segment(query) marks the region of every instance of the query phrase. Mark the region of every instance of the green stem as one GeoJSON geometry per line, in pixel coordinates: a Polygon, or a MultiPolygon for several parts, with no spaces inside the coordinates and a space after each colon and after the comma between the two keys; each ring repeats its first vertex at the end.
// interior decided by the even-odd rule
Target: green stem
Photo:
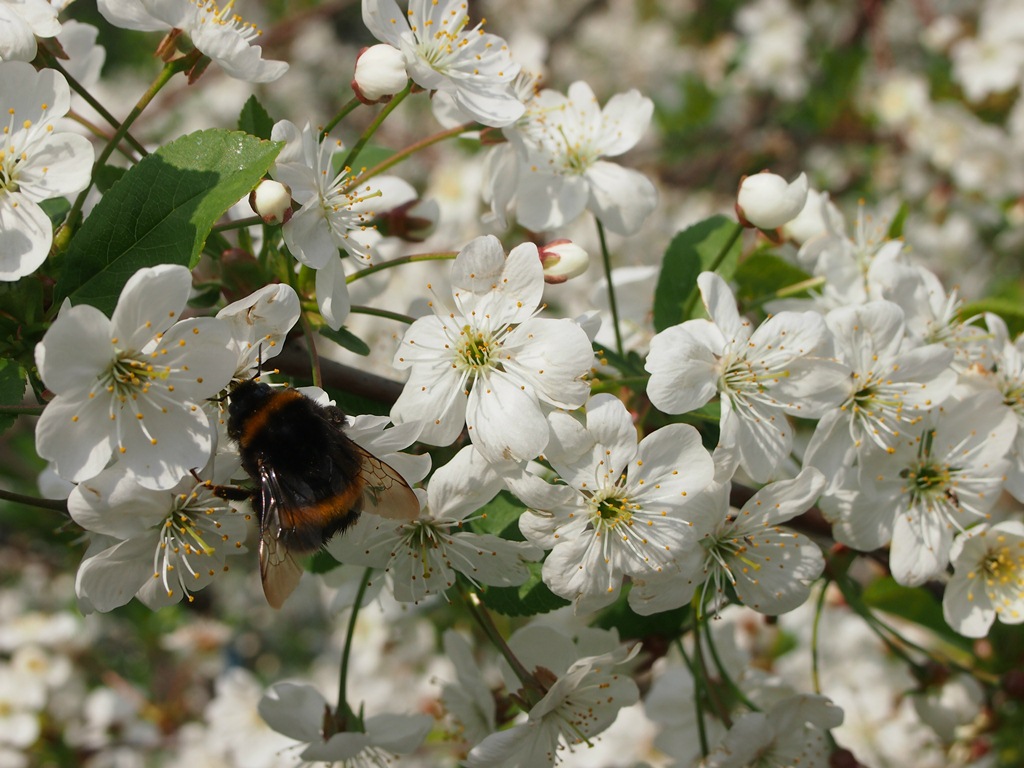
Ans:
{"type": "MultiPolygon", "coordinates": [[[[734,229],[729,238],[723,245],[719,252],[711,263],[704,271],[709,271],[714,272],[724,261],[729,252],[741,235],[744,229],[742,225],[736,223],[734,229]]],[[[700,294],[699,288],[695,286],[684,308],[683,317],[684,321],[690,318],[693,312],[700,294]]]]}
{"type": "Polygon", "coordinates": [[[319,356],[316,347],[315,338],[316,334],[310,322],[306,312],[300,312],[300,322],[306,342],[307,350],[309,355],[311,368],[312,380],[313,385],[322,389],[323,381],[319,356]]]}
{"type": "Polygon", "coordinates": [[[411,80],[404,89],[394,96],[380,112],[355,143],[346,156],[342,164],[342,168],[349,168],[372,136],[383,122],[391,113],[410,93],[413,85],[411,80]]]}
{"type": "Polygon", "coordinates": [[[457,252],[452,251],[448,252],[443,252],[420,254],[415,254],[397,258],[384,262],[373,265],[347,276],[346,281],[348,285],[357,280],[383,270],[392,268],[403,264],[439,260],[450,260],[456,258],[457,252]]]}
{"type": "Polygon", "coordinates": [[[793,284],[780,289],[771,294],[753,301],[745,305],[749,308],[759,307],[769,301],[786,298],[816,288],[823,286],[828,280],[823,276],[810,278],[793,284]]]}
{"type": "Polygon", "coordinates": [[[600,220],[595,217],[602,255],[604,268],[607,284],[609,307],[611,312],[613,329],[616,341],[616,349],[620,356],[624,354],[624,345],[622,337],[615,290],[612,278],[611,258],[606,239],[604,228],[600,220]]]}
{"type": "MultiPolygon", "coordinates": [[[[80,96],[116,131],[121,130],[121,125],[111,113],[85,88],[65,69],[57,59],[51,56],[47,56],[47,66],[61,73],[68,82],[71,88],[80,96]]],[[[145,147],[125,130],[123,134],[124,139],[141,157],[149,154],[145,147]]],[[[129,154],[124,151],[125,156],[129,154]]]]}
{"type": "MultiPolygon", "coordinates": [[[[93,169],[93,179],[95,179],[96,171],[104,165],[114,150],[126,136],[131,126],[160,91],[170,80],[177,73],[185,70],[193,64],[200,52],[195,51],[196,56],[189,55],[166,64],[123,122],[119,125],[114,134],[97,156],[93,169]]],[[[89,185],[76,198],[66,219],[66,226],[76,227],[81,214],[81,210],[92,184],[89,185]]]]}
{"type": "Polygon", "coordinates": [[[33,507],[61,512],[66,515],[69,514],[66,500],[47,499],[24,495],[0,489],[0,499],[33,507]]]}
{"type": "Polygon", "coordinates": [[[320,140],[323,141],[334,127],[354,110],[359,107],[361,103],[358,98],[354,97],[344,105],[339,111],[322,129],[320,135],[320,140]]]}
{"type": "Polygon", "coordinates": [[[218,233],[232,230],[249,228],[248,227],[261,225],[264,223],[261,217],[255,215],[253,216],[228,222],[224,224],[217,225],[213,227],[213,231],[218,233]]]}
{"type": "Polygon", "coordinates": [[[828,580],[823,584],[816,603],[815,612],[812,628],[811,648],[812,676],[813,685],[815,693],[820,695],[822,690],[820,676],[820,656],[819,651],[820,625],[824,610],[825,599],[828,586],[828,580]]]}
{"type": "Polygon", "coordinates": [[[412,324],[416,318],[406,315],[381,309],[360,305],[353,305],[349,311],[354,314],[362,314],[380,317],[393,320],[407,324],[412,324]]]}
{"type": "Polygon", "coordinates": [[[385,171],[396,165],[416,152],[451,137],[457,136],[473,128],[478,123],[468,122],[447,130],[443,131],[421,140],[401,150],[375,166],[367,170],[349,183],[343,191],[348,192],[357,187],[364,181],[385,171]]]}
{"type": "Polygon", "coordinates": [[[634,377],[626,377],[591,381],[591,393],[594,394],[606,392],[614,392],[623,388],[630,388],[634,389],[645,388],[650,376],[636,376],[634,377]]]}
{"type": "Polygon", "coordinates": [[[0,405],[0,415],[10,415],[21,416],[25,415],[34,416],[38,416],[42,414],[44,407],[40,406],[14,405],[0,405]]]}
{"type": "Polygon", "coordinates": [[[698,627],[703,626],[704,634],[714,662],[720,676],[739,701],[752,711],[760,711],[760,708],[750,700],[733,680],[729,674],[717,651],[717,647],[714,641],[710,626],[706,621],[700,621],[698,627]]]}
{"type": "Polygon", "coordinates": [[[335,719],[340,722],[344,721],[349,726],[348,717],[351,711],[347,701],[347,683],[349,664],[354,635],[358,616],[364,596],[369,585],[373,569],[369,567],[365,569],[352,607],[352,611],[347,628],[345,642],[342,655],[339,683],[339,694],[337,707],[335,711],[335,719]]]}
{"type": "MultiPolygon", "coordinates": [[[[698,611],[696,615],[696,630],[694,634],[694,650],[695,660],[703,680],[711,703],[714,707],[719,717],[727,727],[731,727],[732,723],[729,713],[720,698],[709,673],[708,666],[704,657],[701,639],[701,624],[705,623],[706,617],[702,615],[702,611],[698,611]]],[[[698,605],[701,598],[697,597],[698,605]]]]}
{"type": "Polygon", "coordinates": [[[489,613],[480,601],[478,596],[459,581],[458,587],[459,592],[470,613],[480,626],[490,641],[506,660],[517,677],[526,689],[541,692],[545,689],[537,679],[514,654],[495,625],[489,613]]]}
{"type": "Polygon", "coordinates": [[[695,663],[687,654],[680,638],[676,638],[675,642],[691,674],[693,681],[694,702],[696,714],[696,719],[702,756],[706,757],[710,752],[706,730],[703,702],[701,694],[703,686],[695,663]]]}

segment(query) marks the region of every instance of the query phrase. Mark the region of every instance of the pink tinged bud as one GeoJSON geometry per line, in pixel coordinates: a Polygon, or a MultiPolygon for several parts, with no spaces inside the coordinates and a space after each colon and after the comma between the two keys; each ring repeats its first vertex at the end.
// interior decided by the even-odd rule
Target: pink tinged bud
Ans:
{"type": "Polygon", "coordinates": [[[292,216],[291,195],[289,187],[279,182],[272,180],[263,180],[250,194],[249,201],[252,208],[262,219],[267,224],[278,224],[287,222],[292,216]]]}
{"type": "Polygon", "coordinates": [[[589,255],[584,249],[567,239],[559,239],[546,244],[538,250],[543,269],[545,282],[552,284],[562,283],[569,279],[583,274],[589,266],[589,255]]]}
{"type": "Polygon", "coordinates": [[[351,87],[360,101],[366,104],[373,104],[386,100],[406,87],[409,78],[406,70],[404,56],[398,49],[386,44],[378,44],[362,50],[357,58],[351,87]]]}
{"type": "Polygon", "coordinates": [[[797,179],[790,183],[780,176],[767,172],[763,172],[745,177],[741,180],[736,206],[736,210],[742,224],[764,230],[775,230],[798,216],[803,209],[807,198],[808,186],[806,175],[802,173],[797,179]]]}
{"type": "Polygon", "coordinates": [[[375,219],[374,224],[383,235],[397,237],[410,242],[422,242],[433,233],[440,216],[439,205],[433,200],[414,199],[396,207],[375,219]]]}

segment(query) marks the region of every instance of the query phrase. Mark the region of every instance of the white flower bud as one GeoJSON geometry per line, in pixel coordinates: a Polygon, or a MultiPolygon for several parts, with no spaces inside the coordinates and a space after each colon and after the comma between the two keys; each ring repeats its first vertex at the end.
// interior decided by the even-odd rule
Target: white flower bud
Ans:
{"type": "Polygon", "coordinates": [[[911,700],[918,715],[943,740],[951,743],[954,739],[956,729],[970,723],[980,714],[984,701],[984,691],[981,686],[974,678],[964,674],[957,674],[945,682],[941,687],[912,695],[911,700]]]}
{"type": "Polygon", "coordinates": [[[389,98],[403,89],[409,80],[403,55],[398,49],[386,44],[379,44],[363,49],[356,61],[354,76],[351,86],[362,103],[372,104],[389,98]]]}
{"type": "Polygon", "coordinates": [[[803,173],[790,184],[784,178],[766,171],[742,178],[737,200],[736,208],[742,223],[765,230],[775,230],[796,217],[804,208],[808,190],[808,180],[803,173]]]}
{"type": "Polygon", "coordinates": [[[284,223],[290,219],[292,213],[291,202],[291,192],[288,186],[273,180],[263,180],[250,194],[249,200],[251,208],[268,224],[284,223]]]}
{"type": "Polygon", "coordinates": [[[589,266],[589,255],[584,249],[567,239],[560,239],[551,242],[540,248],[539,253],[543,269],[545,281],[550,284],[562,283],[571,278],[583,274],[589,266]]]}

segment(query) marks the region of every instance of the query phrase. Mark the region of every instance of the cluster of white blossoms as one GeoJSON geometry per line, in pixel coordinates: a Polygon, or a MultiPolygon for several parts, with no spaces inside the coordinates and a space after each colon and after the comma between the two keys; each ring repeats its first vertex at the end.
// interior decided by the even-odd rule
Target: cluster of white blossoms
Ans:
{"type": "MultiPolygon", "coordinates": [[[[590,84],[576,80],[562,93],[527,77],[503,38],[485,31],[462,0],[362,0],[363,23],[381,43],[359,55],[351,100],[339,114],[387,103],[350,148],[310,122],[273,121],[250,104],[246,114],[274,152],[259,171],[274,180],[252,192],[260,236],[211,230],[197,269],[118,252],[102,269],[108,296],[92,283],[63,292],[68,260],[92,258],[67,246],[96,222],[83,213],[96,156],[89,140],[60,127],[72,104],[68,78],[27,63],[62,30],[53,6],[40,0],[0,1],[0,101],[9,113],[0,148],[0,280],[52,300],[16,329],[40,404],[34,448],[66,486],[66,512],[88,542],[73,585],[82,613],[111,612],[136,599],[153,610],[191,601],[244,556],[267,572],[280,552],[301,573],[286,545],[301,525],[338,534],[325,540],[303,585],[326,586],[332,611],[350,610],[337,704],[313,681],[262,684],[240,670],[219,671],[205,715],[228,731],[216,757],[249,765],[324,762],[370,767],[422,749],[436,725],[427,705],[367,714],[345,690],[358,613],[371,599],[407,618],[449,609],[477,622],[476,645],[454,630],[445,631],[433,702],[457,735],[458,760],[469,767],[569,765],[644,708],[670,758],[702,768],[839,765],[844,711],[816,681],[813,695],[754,670],[753,652],[718,642],[708,617],[757,616],[755,637],[780,616],[822,615],[835,592],[873,623],[848,561],[860,554],[898,589],[940,590],[947,629],[971,639],[1024,623],[1024,514],[1008,497],[1024,503],[1024,344],[995,313],[966,317],[960,300],[895,237],[875,233],[863,212],[852,229],[824,191],[765,172],[744,177],[716,257],[703,240],[674,276],[666,262],[652,314],[637,300],[618,311],[605,235],[637,236],[658,204],[658,186],[644,174],[611,161],[637,147],[654,117],[655,102],[632,89],[600,102],[590,84]],[[345,435],[394,482],[403,477],[418,504],[405,519],[386,518],[349,501],[349,490],[376,494],[382,488],[329,478],[345,492],[277,507],[278,469],[262,454],[248,475],[225,409],[239,383],[257,377],[299,324],[319,384],[317,334],[358,347],[346,321],[358,310],[408,324],[383,351],[397,379],[388,415],[345,418],[345,435]],[[377,172],[456,134],[479,150],[472,215],[509,231],[510,249],[495,234],[459,237],[458,247],[386,259],[418,194],[412,183],[377,172]],[[559,311],[558,286],[588,270],[587,252],[567,239],[537,245],[587,212],[596,220],[607,271],[610,318],[559,311]],[[418,91],[428,91],[444,133],[364,168],[378,124],[418,91]],[[407,263],[442,261],[447,265],[404,306],[353,307],[348,284],[407,263]],[[759,259],[793,281],[750,300],[759,259]],[[561,607],[567,610],[525,625],[495,624],[490,610],[523,617],[561,607]],[[45,202],[81,193],[58,236],[59,204],[45,202]],[[642,330],[623,341],[620,319],[628,314],[642,330]],[[483,637],[502,655],[499,663],[476,652],[483,637]],[[230,251],[244,252],[243,279],[231,271],[230,251]],[[753,246],[737,261],[729,255],[746,233],[753,246]],[[620,637],[620,616],[642,630],[620,637]],[[255,483],[265,490],[255,501],[240,500],[255,483]],[[357,581],[336,564],[363,568],[357,581]]],[[[102,16],[125,29],[167,32],[157,52],[196,80],[211,60],[236,80],[271,84],[289,65],[263,58],[259,28],[212,0],[99,0],[102,16]]],[[[758,0],[736,15],[746,46],[736,61],[736,75],[794,101],[810,86],[800,68],[809,27],[781,0],[758,0]]],[[[1024,66],[1020,30],[998,28],[995,0],[987,4],[976,36],[956,43],[952,74],[971,101],[1007,91],[1024,66]]],[[[54,681],[29,675],[32,662],[0,656],[0,757],[35,744],[54,681]]],[[[920,708],[941,720],[914,655],[928,643],[907,644],[881,619],[870,628],[915,665],[920,708]]],[[[121,194],[148,152],[124,130],[116,139],[140,157],[109,194],[121,194]]],[[[328,390],[300,390],[321,407],[333,406],[328,390]]],[[[251,423],[262,429],[278,407],[265,405],[251,423]]],[[[431,627],[424,645],[433,654],[443,634],[431,627]]],[[[107,741],[84,724],[82,743],[107,741]]]]}

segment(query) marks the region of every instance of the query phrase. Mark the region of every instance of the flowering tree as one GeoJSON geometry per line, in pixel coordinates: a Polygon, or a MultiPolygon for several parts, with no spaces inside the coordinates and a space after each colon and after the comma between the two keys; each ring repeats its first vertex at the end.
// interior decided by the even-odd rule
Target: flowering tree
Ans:
{"type": "Polygon", "coordinates": [[[1024,325],[1019,266],[1024,128],[1024,11],[1007,0],[943,15],[933,10],[759,0],[698,12],[663,3],[496,4],[486,31],[481,2],[361,0],[361,19],[335,4],[297,3],[266,36],[235,5],[189,0],[98,0],[98,15],[57,0],[0,0],[0,100],[9,114],[0,148],[0,520],[0,765],[396,765],[1019,766],[1024,760],[1024,409],[1024,325]],[[108,68],[100,41],[118,40],[117,56],[155,45],[156,72],[149,86],[108,68]]]}

